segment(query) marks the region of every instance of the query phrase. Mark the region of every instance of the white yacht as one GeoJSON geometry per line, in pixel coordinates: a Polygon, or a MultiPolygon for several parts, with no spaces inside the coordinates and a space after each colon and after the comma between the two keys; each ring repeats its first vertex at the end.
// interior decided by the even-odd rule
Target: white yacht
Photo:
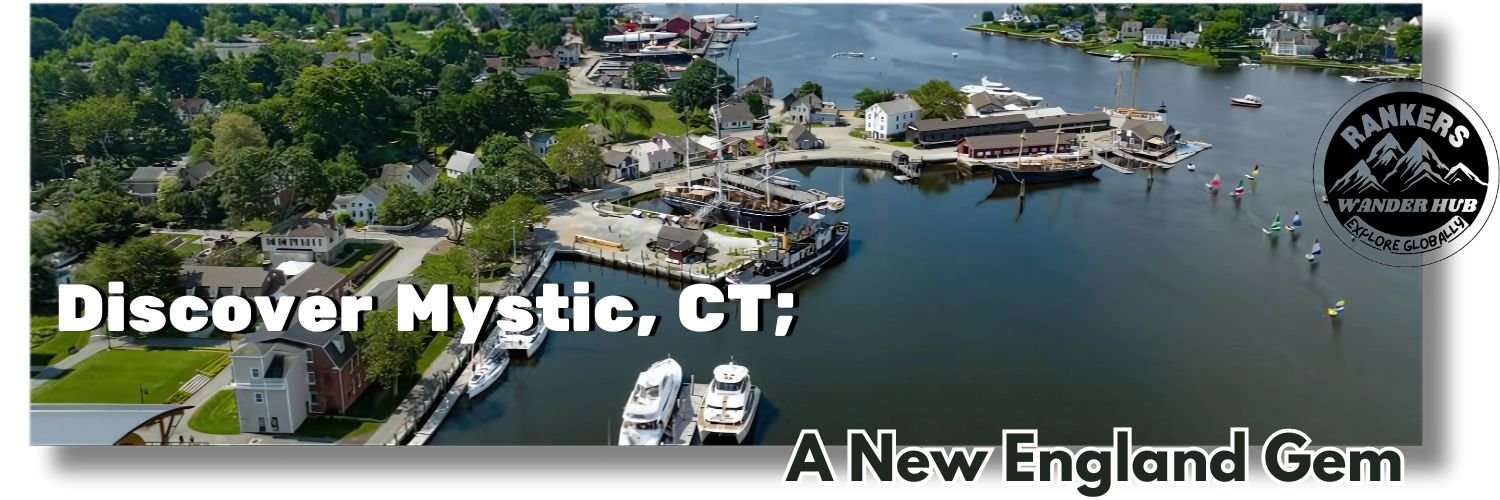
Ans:
{"type": "Polygon", "coordinates": [[[704,400],[704,404],[699,414],[697,427],[701,438],[705,440],[717,436],[733,437],[737,443],[743,443],[753,424],[760,396],[760,388],[752,385],[747,367],[731,363],[716,367],[713,373],[713,382],[704,400]]]}
{"type": "Polygon", "coordinates": [[[667,433],[667,427],[672,419],[681,385],[682,373],[680,365],[674,359],[668,358],[652,364],[647,370],[640,373],[623,411],[623,422],[620,430],[618,444],[622,446],[631,445],[658,445],[672,438],[667,433]]]}
{"type": "Polygon", "coordinates": [[[997,81],[991,81],[986,76],[982,76],[981,81],[981,85],[969,85],[961,87],[961,92],[968,94],[972,94],[981,92],[998,93],[1010,93],[1014,91],[1002,83],[997,81]]]}
{"type": "Polygon", "coordinates": [[[548,328],[538,315],[535,327],[529,330],[514,332],[506,332],[501,341],[502,348],[509,351],[523,352],[527,358],[532,357],[540,348],[548,334],[548,328]]]}
{"type": "Polygon", "coordinates": [[[509,352],[500,346],[501,332],[495,332],[481,345],[479,350],[476,354],[476,365],[467,385],[467,395],[471,398],[475,397],[489,388],[502,376],[510,361],[509,352]]]}

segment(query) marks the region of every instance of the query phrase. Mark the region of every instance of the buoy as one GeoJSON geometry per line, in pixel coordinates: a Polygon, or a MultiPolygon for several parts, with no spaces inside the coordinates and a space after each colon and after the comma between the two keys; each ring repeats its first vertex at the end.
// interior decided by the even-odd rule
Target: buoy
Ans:
{"type": "Polygon", "coordinates": [[[953,52],[952,55],[952,57],[957,58],[959,55],[959,53],[957,52],[953,52]]]}

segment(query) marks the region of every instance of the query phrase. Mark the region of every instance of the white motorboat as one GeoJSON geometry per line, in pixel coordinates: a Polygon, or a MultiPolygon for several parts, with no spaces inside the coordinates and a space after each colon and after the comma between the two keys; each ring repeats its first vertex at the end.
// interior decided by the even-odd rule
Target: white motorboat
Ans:
{"type": "Polygon", "coordinates": [[[481,346],[476,355],[477,363],[467,385],[467,395],[471,398],[475,397],[489,388],[501,377],[508,366],[510,359],[508,351],[500,346],[501,333],[497,332],[492,334],[481,346]]]}
{"type": "Polygon", "coordinates": [[[517,332],[508,332],[501,338],[501,347],[509,351],[514,351],[522,353],[528,358],[532,357],[542,346],[548,333],[548,329],[538,316],[535,328],[517,332]]]}
{"type": "Polygon", "coordinates": [[[640,48],[639,53],[644,54],[651,54],[655,55],[662,54],[684,54],[688,52],[687,50],[676,46],[668,45],[649,45],[640,48]]]}
{"type": "Polygon", "coordinates": [[[865,53],[861,52],[839,52],[832,55],[833,58],[845,57],[854,58],[861,58],[865,57],[865,53]]]}
{"type": "Polygon", "coordinates": [[[1263,105],[1262,99],[1253,95],[1248,94],[1243,97],[1235,98],[1230,98],[1232,106],[1250,107],[1257,108],[1263,105]]]}
{"type": "Polygon", "coordinates": [[[1349,82],[1359,82],[1361,77],[1357,77],[1352,75],[1341,75],[1341,78],[1349,82]]]}
{"type": "Polygon", "coordinates": [[[741,21],[737,22],[733,22],[716,24],[712,28],[717,31],[747,31],[756,29],[759,23],[755,22],[748,22],[741,21]]]}
{"type": "Polygon", "coordinates": [[[677,34],[669,32],[634,32],[618,35],[609,35],[604,37],[603,41],[609,43],[624,43],[645,42],[657,40],[669,40],[677,37],[677,34]]]}
{"type": "Polygon", "coordinates": [[[667,427],[673,416],[681,386],[682,372],[680,365],[674,359],[668,358],[652,364],[647,370],[640,373],[624,408],[622,416],[623,421],[619,434],[618,445],[660,445],[671,438],[667,433],[667,427]]]}
{"type": "Polygon", "coordinates": [[[743,443],[751,430],[760,397],[760,388],[752,385],[747,367],[731,363],[716,367],[713,373],[713,382],[704,400],[703,406],[699,414],[697,426],[700,438],[704,440],[718,436],[734,437],[736,443],[743,443]]]}
{"type": "Polygon", "coordinates": [[[1129,62],[1134,60],[1133,55],[1127,54],[1123,54],[1117,51],[1115,51],[1109,58],[1111,62],[1129,62]]]}
{"type": "Polygon", "coordinates": [[[697,15],[693,16],[693,20],[703,22],[719,22],[731,16],[730,14],[710,14],[706,15],[697,15]]]}

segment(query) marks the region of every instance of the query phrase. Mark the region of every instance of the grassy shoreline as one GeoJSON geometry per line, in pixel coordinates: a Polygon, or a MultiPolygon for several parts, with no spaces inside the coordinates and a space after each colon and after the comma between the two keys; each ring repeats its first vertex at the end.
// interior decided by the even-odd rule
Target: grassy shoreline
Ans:
{"type": "Polygon", "coordinates": [[[1372,72],[1401,76],[1421,74],[1420,64],[1403,67],[1374,63],[1363,64],[1302,57],[1288,57],[1263,54],[1255,51],[1228,49],[1212,54],[1203,49],[1184,49],[1141,47],[1132,42],[1119,42],[1108,44],[1093,42],[1068,42],[1056,38],[1050,33],[1035,33],[1019,31],[1013,27],[996,23],[969,25],[965,30],[986,34],[993,34],[1021,39],[1045,41],[1061,46],[1075,48],[1093,56],[1109,56],[1115,51],[1133,56],[1175,60],[1184,64],[1208,67],[1239,60],[1240,56],[1248,56],[1263,64],[1287,65],[1372,72]]]}

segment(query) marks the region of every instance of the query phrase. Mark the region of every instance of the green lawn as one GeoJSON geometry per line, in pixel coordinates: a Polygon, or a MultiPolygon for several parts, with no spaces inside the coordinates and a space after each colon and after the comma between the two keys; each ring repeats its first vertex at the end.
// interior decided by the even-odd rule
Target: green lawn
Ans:
{"type": "Polygon", "coordinates": [[[441,332],[433,337],[418,359],[416,369],[417,374],[424,373],[438,355],[440,355],[452,340],[452,336],[441,332]]]}
{"type": "Polygon", "coordinates": [[[329,416],[319,416],[315,415],[309,417],[300,425],[295,433],[296,436],[344,440],[351,439],[372,433],[382,424],[378,422],[369,422],[329,416]]]}
{"type": "MultiPolygon", "coordinates": [[[[88,344],[90,332],[59,332],[54,327],[46,327],[34,328],[31,333],[33,344],[30,351],[30,365],[35,366],[48,366],[56,363],[88,344]]],[[[35,317],[32,321],[35,325],[35,317]]]]}
{"type": "Polygon", "coordinates": [[[888,143],[892,146],[901,147],[914,147],[913,143],[904,141],[891,141],[888,143]]]}
{"type": "Polygon", "coordinates": [[[56,327],[58,323],[58,317],[54,315],[55,316],[31,316],[30,321],[30,325],[33,330],[44,327],[56,327]]]}
{"type": "Polygon", "coordinates": [[[189,427],[196,431],[208,434],[231,435],[240,433],[240,426],[234,389],[219,391],[201,406],[195,409],[193,414],[188,423],[189,427]]]}
{"type": "Polygon", "coordinates": [[[1088,52],[1098,54],[1110,54],[1117,52],[1124,54],[1129,54],[1169,58],[1190,64],[1205,65],[1216,65],[1220,59],[1238,59],[1238,53],[1225,53],[1221,58],[1211,54],[1205,49],[1197,48],[1190,49],[1180,48],[1141,47],[1134,42],[1119,42],[1111,44],[1090,46],[1088,52]]]}
{"type": "Polygon", "coordinates": [[[724,235],[732,237],[745,238],[753,238],[757,240],[768,240],[772,238],[773,234],[769,232],[751,229],[747,229],[750,234],[741,233],[735,226],[722,225],[716,225],[710,228],[711,231],[724,235]]]}
{"type": "Polygon", "coordinates": [[[1022,31],[1012,24],[1005,24],[992,22],[968,26],[966,29],[974,31],[1001,33],[1010,36],[1041,39],[1049,38],[1055,34],[1055,31],[1044,31],[1030,32],[1022,31]]]}
{"type": "Polygon", "coordinates": [[[368,261],[378,251],[384,246],[382,244],[374,243],[350,243],[346,246],[353,252],[335,267],[339,272],[346,275],[351,273],[361,265],[368,261]]]}
{"type": "MultiPolygon", "coordinates": [[[[650,111],[655,122],[648,128],[632,123],[624,137],[613,138],[615,142],[624,142],[647,139],[658,133],[675,136],[687,133],[688,129],[668,103],[668,98],[664,96],[643,97],[630,95],[611,94],[615,98],[644,104],[650,111]]],[[[560,115],[548,121],[546,126],[553,129],[574,128],[587,124],[591,121],[583,111],[584,100],[589,98],[583,94],[568,100],[560,115]]]]}
{"type": "Polygon", "coordinates": [[[36,403],[162,403],[199,370],[206,367],[223,355],[223,351],[169,349],[135,350],[116,349],[101,351],[84,360],[58,379],[49,381],[32,391],[31,400],[36,403]]]}
{"type": "Polygon", "coordinates": [[[396,21],[387,23],[393,38],[401,44],[407,46],[420,53],[425,50],[429,42],[429,38],[418,34],[416,28],[406,21],[396,21]]]}

